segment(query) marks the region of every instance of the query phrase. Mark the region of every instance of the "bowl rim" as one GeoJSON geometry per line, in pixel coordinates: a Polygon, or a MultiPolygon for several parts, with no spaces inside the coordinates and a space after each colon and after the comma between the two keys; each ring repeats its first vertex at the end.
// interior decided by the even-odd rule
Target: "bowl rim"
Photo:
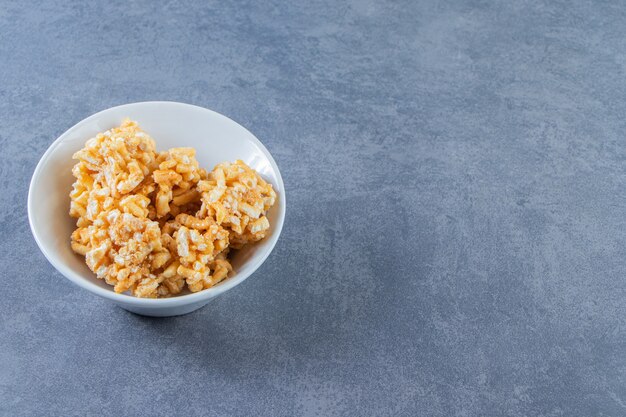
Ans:
{"type": "Polygon", "coordinates": [[[272,155],[256,136],[243,126],[226,116],[209,109],[196,105],[172,101],[144,101],[119,105],[102,110],[83,119],[65,131],[49,146],[40,159],[33,173],[29,186],[27,205],[27,209],[30,229],[39,248],[46,258],[56,270],[75,284],[90,292],[117,303],[141,307],[171,307],[207,301],[241,283],[251,275],[264,263],[275,247],[283,228],[286,210],[286,200],[284,183],[279,169],[272,155]],[[280,201],[278,217],[275,221],[275,228],[270,239],[270,245],[263,255],[254,262],[249,272],[224,281],[217,286],[194,293],[165,298],[141,298],[126,294],[117,293],[109,289],[102,288],[69,268],[43,245],[33,223],[34,208],[33,203],[33,185],[35,181],[41,174],[43,164],[71,132],[94,119],[101,117],[103,113],[126,107],[149,105],[164,105],[162,104],[184,107],[209,112],[218,117],[236,124],[249,133],[252,141],[262,152],[267,158],[276,175],[278,190],[280,201]]]}

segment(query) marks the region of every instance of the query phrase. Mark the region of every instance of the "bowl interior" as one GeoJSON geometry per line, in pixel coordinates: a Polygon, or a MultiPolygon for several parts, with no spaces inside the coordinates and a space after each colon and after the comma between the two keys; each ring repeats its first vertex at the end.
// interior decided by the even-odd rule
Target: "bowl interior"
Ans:
{"type": "Polygon", "coordinates": [[[277,202],[268,214],[271,226],[268,236],[263,240],[233,253],[232,262],[235,272],[226,280],[214,287],[233,286],[247,277],[264,261],[276,242],[284,220],[284,187],[277,167],[270,154],[249,131],[226,117],[206,109],[186,104],[167,102],[147,102],[130,104],[109,109],[89,117],[71,128],[57,139],[42,158],[33,176],[29,196],[29,216],[34,235],[44,254],[57,269],[69,278],[90,289],[96,286],[113,293],[112,288],[103,281],[96,278],[86,265],[83,257],[76,255],[70,248],[70,235],[75,228],[75,220],[69,217],[69,194],[74,180],[71,170],[76,161],[72,159],[73,153],[81,149],[89,138],[118,125],[127,117],[137,121],[144,130],[154,138],[158,151],[176,147],[195,147],[200,166],[208,170],[218,163],[240,159],[259,172],[264,179],[272,184],[278,195],[277,202]]]}

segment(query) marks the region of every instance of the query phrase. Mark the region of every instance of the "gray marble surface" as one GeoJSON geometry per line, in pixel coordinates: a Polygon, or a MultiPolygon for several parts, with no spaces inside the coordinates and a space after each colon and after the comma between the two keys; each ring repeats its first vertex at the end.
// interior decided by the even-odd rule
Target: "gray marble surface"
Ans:
{"type": "Polygon", "coordinates": [[[626,7],[618,2],[560,1],[458,1],[150,2],[60,2],[0,1],[0,268],[0,416],[149,416],[196,415],[219,416],[626,416],[626,7]],[[135,316],[72,285],[49,265],[37,248],[27,225],[26,202],[28,183],[38,159],[57,136],[84,117],[113,105],[144,100],[175,100],[204,106],[232,117],[255,133],[275,156],[285,180],[289,201],[285,230],[273,254],[253,277],[196,313],[168,320],[135,316]]]}

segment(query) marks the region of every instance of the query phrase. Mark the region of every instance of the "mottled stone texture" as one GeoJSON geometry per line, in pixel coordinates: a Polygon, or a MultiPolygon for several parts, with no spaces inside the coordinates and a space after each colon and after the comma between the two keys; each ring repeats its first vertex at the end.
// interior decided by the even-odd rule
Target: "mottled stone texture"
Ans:
{"type": "Polygon", "coordinates": [[[0,2],[0,251],[0,416],[174,415],[241,416],[626,416],[626,8],[620,2],[556,1],[324,1],[66,2],[0,2]],[[70,284],[45,261],[29,232],[26,211],[27,185],[38,159],[57,136],[84,117],[116,104],[157,99],[187,102],[211,108],[244,124],[266,144],[281,167],[289,197],[285,230],[273,254],[253,277],[196,313],[170,320],[135,316],[70,284]]]}

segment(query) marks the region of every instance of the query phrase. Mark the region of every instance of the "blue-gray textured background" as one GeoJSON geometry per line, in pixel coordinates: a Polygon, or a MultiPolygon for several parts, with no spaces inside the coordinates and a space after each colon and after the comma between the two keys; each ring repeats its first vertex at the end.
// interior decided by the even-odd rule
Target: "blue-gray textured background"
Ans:
{"type": "Polygon", "coordinates": [[[619,2],[561,1],[445,1],[159,2],[145,1],[45,2],[0,1],[0,269],[0,416],[172,415],[367,416],[626,416],[626,82],[626,6],[619,2]],[[45,261],[31,236],[26,215],[27,184],[39,158],[54,139],[73,124],[94,112],[123,103],[155,99],[181,101],[204,106],[228,115],[254,132],[275,156],[286,182],[289,204],[284,232],[272,256],[252,278],[198,312],[174,319],[148,319],[131,314],[70,284],[45,261]]]}

